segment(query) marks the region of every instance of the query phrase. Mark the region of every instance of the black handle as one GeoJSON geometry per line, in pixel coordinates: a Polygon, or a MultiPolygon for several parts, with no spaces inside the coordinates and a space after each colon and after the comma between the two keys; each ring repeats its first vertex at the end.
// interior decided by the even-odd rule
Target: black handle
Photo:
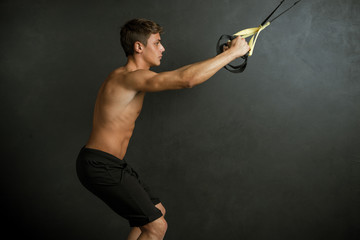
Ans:
{"type": "MultiPolygon", "coordinates": [[[[239,65],[235,65],[227,64],[224,68],[229,71],[233,73],[240,73],[244,71],[247,65],[247,61],[249,53],[241,57],[245,60],[244,61],[243,63],[239,65]]],[[[225,46],[227,46],[228,42],[229,41],[231,41],[236,38],[236,36],[230,35],[222,35],[219,39],[217,43],[216,49],[217,55],[223,52],[224,45],[225,46]],[[228,41],[224,43],[221,43],[223,39],[229,40],[228,41]]]]}

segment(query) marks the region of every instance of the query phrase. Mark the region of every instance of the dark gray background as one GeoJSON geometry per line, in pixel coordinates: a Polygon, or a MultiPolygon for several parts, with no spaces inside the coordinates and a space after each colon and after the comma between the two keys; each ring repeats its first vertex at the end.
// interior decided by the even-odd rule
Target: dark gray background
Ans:
{"type": "MultiPolygon", "coordinates": [[[[127,153],[126,158],[159,194],[167,210],[168,231],[166,239],[248,239],[354,239],[360,236],[360,71],[360,2],[356,0],[305,0],[261,33],[247,69],[243,74],[231,74],[223,69],[207,82],[191,89],[148,94],[127,153]]],[[[176,1],[34,1],[8,0],[1,2],[1,129],[2,143],[1,188],[3,228],[14,238],[20,235],[42,239],[124,239],[128,232],[128,223],[117,215],[80,185],[75,173],[75,160],[79,150],[85,144],[91,129],[92,110],[98,88],[111,71],[126,61],[119,43],[119,30],[124,22],[135,17],[144,17],[156,21],[165,28],[163,43],[166,49],[162,66],[152,70],[157,71],[170,70],[214,56],[216,42],[221,34],[231,34],[245,28],[257,26],[279,2],[279,0],[176,1]]],[[[295,1],[286,1],[282,10],[295,1]]]]}

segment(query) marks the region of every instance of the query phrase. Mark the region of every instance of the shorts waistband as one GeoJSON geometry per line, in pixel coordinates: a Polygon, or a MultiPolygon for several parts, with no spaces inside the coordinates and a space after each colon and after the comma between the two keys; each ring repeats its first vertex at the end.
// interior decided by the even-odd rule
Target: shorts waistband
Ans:
{"type": "Polygon", "coordinates": [[[83,146],[81,150],[81,152],[86,153],[86,152],[95,154],[99,156],[103,157],[109,160],[119,164],[126,164],[126,162],[124,158],[123,160],[109,153],[105,152],[101,150],[90,148],[85,147],[87,146],[83,146]]]}

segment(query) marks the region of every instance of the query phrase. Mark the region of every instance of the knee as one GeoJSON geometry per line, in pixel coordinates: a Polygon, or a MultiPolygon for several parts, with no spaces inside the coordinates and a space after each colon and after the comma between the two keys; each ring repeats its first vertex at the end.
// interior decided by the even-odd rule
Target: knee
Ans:
{"type": "Polygon", "coordinates": [[[164,217],[166,213],[166,209],[164,207],[160,209],[161,212],[164,217]]]}
{"type": "Polygon", "coordinates": [[[158,204],[154,207],[157,207],[161,212],[164,217],[166,213],[166,209],[164,207],[161,203],[158,204]]]}
{"type": "Polygon", "coordinates": [[[143,232],[150,236],[151,236],[156,239],[163,239],[167,230],[168,226],[166,220],[162,217],[158,219],[141,227],[140,227],[142,231],[143,232]]]}

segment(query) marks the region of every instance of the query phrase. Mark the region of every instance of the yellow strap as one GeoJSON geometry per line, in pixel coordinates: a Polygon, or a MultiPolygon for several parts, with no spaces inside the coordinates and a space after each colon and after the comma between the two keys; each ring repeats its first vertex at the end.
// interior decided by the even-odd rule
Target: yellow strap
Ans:
{"type": "Polygon", "coordinates": [[[250,49],[249,56],[251,56],[253,52],[257,38],[258,38],[260,32],[270,25],[270,22],[268,22],[262,26],[261,25],[258,27],[254,28],[250,28],[242,30],[234,34],[234,36],[241,36],[242,38],[246,38],[252,36],[253,36],[249,42],[248,44],[249,44],[250,49]]]}

